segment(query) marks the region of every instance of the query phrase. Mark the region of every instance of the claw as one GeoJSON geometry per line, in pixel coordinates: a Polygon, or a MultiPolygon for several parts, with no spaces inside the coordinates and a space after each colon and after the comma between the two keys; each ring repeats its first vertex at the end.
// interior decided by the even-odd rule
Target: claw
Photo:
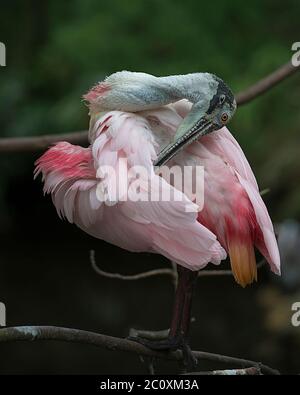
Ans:
{"type": "Polygon", "coordinates": [[[172,318],[171,323],[170,330],[155,332],[131,330],[130,336],[126,339],[137,342],[152,350],[161,351],[171,351],[182,350],[183,362],[185,367],[191,371],[197,366],[197,360],[193,354],[188,344],[188,335],[191,318],[191,305],[193,292],[197,277],[197,272],[193,272],[177,265],[178,275],[178,284],[176,292],[172,318]]]}
{"type": "Polygon", "coordinates": [[[184,343],[182,347],[183,359],[183,363],[187,371],[192,371],[197,367],[198,363],[198,361],[196,357],[193,353],[190,347],[187,343],[184,343]]]}
{"type": "Polygon", "coordinates": [[[181,345],[175,340],[170,338],[169,338],[162,340],[153,341],[148,339],[145,339],[141,337],[130,336],[126,338],[129,340],[134,341],[145,346],[146,347],[150,348],[151,350],[164,351],[175,351],[175,350],[180,348],[181,345]]]}
{"type": "Polygon", "coordinates": [[[152,350],[159,351],[171,351],[182,350],[183,356],[183,364],[186,370],[191,371],[195,369],[198,363],[198,362],[186,340],[178,337],[176,338],[169,337],[169,338],[162,340],[153,341],[139,337],[134,336],[130,336],[126,339],[139,343],[152,350]]]}

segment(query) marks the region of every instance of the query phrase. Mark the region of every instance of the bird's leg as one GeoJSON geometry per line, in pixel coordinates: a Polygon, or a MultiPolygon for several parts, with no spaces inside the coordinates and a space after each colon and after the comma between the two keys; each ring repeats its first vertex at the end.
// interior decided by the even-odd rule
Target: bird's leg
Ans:
{"type": "Polygon", "coordinates": [[[172,317],[169,335],[169,339],[174,339],[175,343],[180,344],[187,339],[188,334],[190,325],[191,315],[191,307],[194,288],[196,281],[197,277],[197,273],[184,268],[178,265],[177,267],[178,275],[178,285],[176,291],[172,317]]]}
{"type": "Polygon", "coordinates": [[[180,266],[177,266],[178,276],[178,286],[176,291],[174,308],[172,320],[169,335],[169,339],[175,345],[175,349],[178,348],[182,349],[184,364],[190,368],[192,368],[197,364],[197,360],[193,355],[188,342],[188,337],[191,319],[191,315],[192,301],[198,273],[191,271],[180,266]]]}
{"type": "Polygon", "coordinates": [[[138,342],[154,350],[171,350],[182,349],[184,356],[184,361],[190,366],[195,365],[196,361],[192,354],[188,344],[188,336],[191,318],[191,311],[192,299],[198,273],[187,269],[177,265],[178,277],[178,283],[176,291],[170,330],[167,338],[163,340],[152,341],[141,337],[130,337],[130,339],[138,342]]]}

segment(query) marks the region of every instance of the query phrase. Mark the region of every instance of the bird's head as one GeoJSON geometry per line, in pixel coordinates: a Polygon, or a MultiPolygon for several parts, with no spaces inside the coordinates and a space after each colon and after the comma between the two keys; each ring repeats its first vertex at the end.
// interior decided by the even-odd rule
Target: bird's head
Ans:
{"type": "Polygon", "coordinates": [[[189,98],[194,104],[189,114],[184,118],[177,131],[172,142],[161,151],[155,163],[156,166],[161,166],[172,158],[177,152],[196,140],[203,136],[221,128],[227,124],[234,114],[237,106],[234,96],[230,88],[226,85],[222,79],[212,74],[204,73],[203,78],[199,87],[195,86],[191,87],[191,93],[189,98]]]}
{"type": "MultiPolygon", "coordinates": [[[[228,123],[234,114],[237,106],[234,96],[230,88],[218,77],[214,75],[211,75],[216,84],[211,91],[211,96],[207,98],[208,109],[205,108],[205,112],[204,116],[215,128],[211,130],[214,130],[221,128],[228,123]]],[[[200,108],[201,106],[201,100],[200,102],[200,108]]]]}

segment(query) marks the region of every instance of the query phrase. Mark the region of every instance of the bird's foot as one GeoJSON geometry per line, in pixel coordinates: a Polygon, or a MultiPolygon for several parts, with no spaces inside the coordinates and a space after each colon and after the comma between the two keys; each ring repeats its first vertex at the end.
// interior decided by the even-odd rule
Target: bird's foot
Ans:
{"type": "Polygon", "coordinates": [[[183,358],[183,364],[186,370],[191,371],[195,369],[198,362],[192,351],[185,338],[181,337],[167,337],[166,339],[158,340],[150,340],[146,338],[134,336],[129,336],[128,340],[134,341],[156,351],[171,351],[182,350],[183,358]]]}
{"type": "Polygon", "coordinates": [[[198,361],[192,350],[187,342],[184,342],[183,346],[182,344],[183,362],[184,366],[187,371],[192,371],[197,367],[198,363],[198,361]]]}
{"type": "Polygon", "coordinates": [[[137,342],[151,349],[151,350],[160,351],[174,351],[180,348],[180,344],[177,339],[173,338],[169,338],[158,340],[151,340],[147,338],[144,338],[140,336],[130,336],[126,339],[137,342]]]}

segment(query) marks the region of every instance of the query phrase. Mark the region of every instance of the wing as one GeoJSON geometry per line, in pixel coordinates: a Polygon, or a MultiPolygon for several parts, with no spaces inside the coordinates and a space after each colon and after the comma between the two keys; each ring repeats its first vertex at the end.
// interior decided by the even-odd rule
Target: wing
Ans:
{"type": "Polygon", "coordinates": [[[44,191],[51,194],[58,213],[74,223],[89,234],[131,251],[145,251],[158,252],[180,264],[194,270],[198,270],[210,262],[217,264],[226,257],[226,253],[216,239],[214,234],[197,222],[197,207],[180,191],[174,188],[163,179],[155,174],[152,163],[156,156],[155,148],[156,144],[150,126],[145,118],[136,114],[114,111],[100,116],[95,121],[90,132],[92,142],[89,149],[79,147],[66,143],[60,143],[48,150],[36,163],[36,175],[42,172],[45,183],[44,191]],[[171,200],[164,201],[164,196],[172,196],[171,200]]]}
{"type": "Polygon", "coordinates": [[[99,202],[95,199],[95,194],[97,183],[95,170],[93,164],[93,160],[90,149],[73,145],[67,142],[60,142],[47,150],[35,163],[36,168],[34,174],[35,179],[41,172],[44,183],[44,194],[51,193],[53,201],[60,218],[64,217],[71,223],[75,223],[75,214],[80,216],[82,222],[88,225],[95,220],[94,213],[100,206],[99,202]]]}
{"type": "Polygon", "coordinates": [[[256,241],[256,245],[263,255],[265,256],[269,263],[273,272],[280,274],[280,256],[272,222],[265,204],[260,194],[257,182],[252,170],[241,148],[228,129],[225,127],[207,137],[203,143],[211,152],[219,156],[234,169],[240,183],[244,188],[247,193],[253,207],[261,233],[258,232],[259,236],[256,241]]]}
{"type": "MultiPolygon", "coordinates": [[[[208,135],[201,138],[201,141],[211,153],[221,158],[236,170],[242,177],[250,182],[254,187],[258,188],[257,182],[252,170],[246,157],[239,144],[226,127],[223,128],[208,135]]],[[[180,116],[184,118],[190,110],[192,105],[188,100],[182,100],[171,105],[180,116]]]]}
{"type": "Polygon", "coordinates": [[[241,184],[244,188],[247,193],[255,212],[256,218],[262,234],[257,238],[256,243],[257,247],[266,258],[270,265],[273,272],[280,275],[280,258],[278,246],[274,231],[273,225],[271,220],[267,209],[263,201],[258,189],[253,186],[250,182],[237,173],[237,175],[241,184]]]}
{"type": "MultiPolygon", "coordinates": [[[[205,154],[205,149],[211,155],[215,155],[216,159],[221,158],[227,164],[228,164],[235,173],[240,183],[247,193],[255,212],[257,222],[260,228],[259,236],[255,242],[258,248],[268,261],[272,269],[275,273],[280,274],[280,259],[277,242],[275,237],[273,225],[266,207],[260,194],[257,182],[252,170],[246,157],[238,143],[226,127],[225,127],[206,136],[202,137],[200,141],[201,145],[194,143],[186,149],[189,154],[197,155],[201,146],[201,155],[205,154]]],[[[190,111],[191,105],[187,100],[182,100],[170,106],[183,118],[190,111]]]]}

